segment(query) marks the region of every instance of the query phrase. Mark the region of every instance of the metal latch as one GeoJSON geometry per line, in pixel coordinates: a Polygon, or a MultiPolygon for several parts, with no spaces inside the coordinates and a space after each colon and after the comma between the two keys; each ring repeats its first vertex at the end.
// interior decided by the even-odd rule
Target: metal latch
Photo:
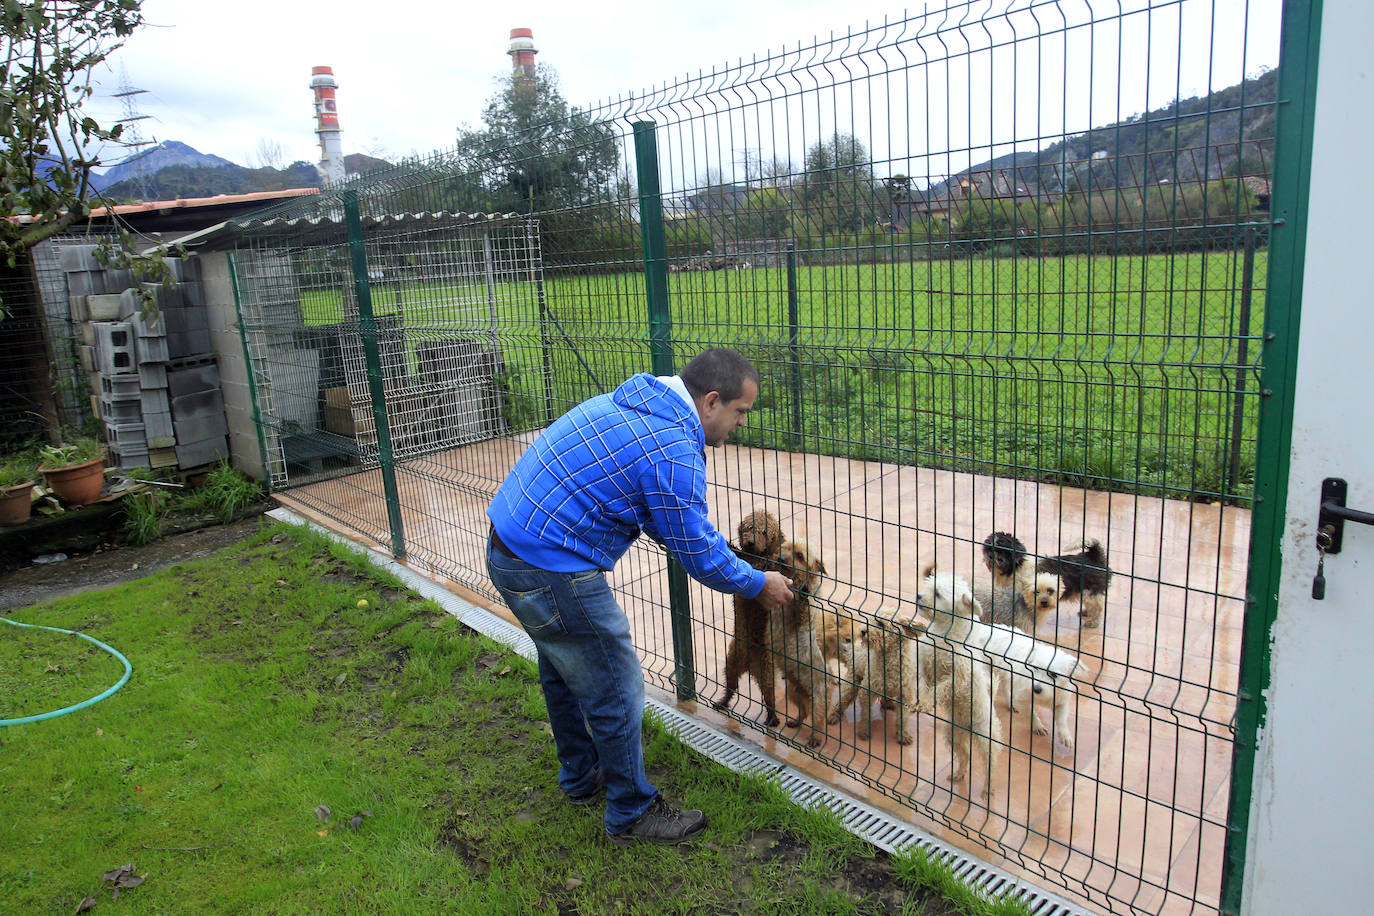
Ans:
{"type": "Polygon", "coordinates": [[[1346,504],[1348,486],[1346,480],[1339,478],[1327,478],[1322,482],[1321,499],[1318,523],[1318,545],[1324,554],[1337,554],[1341,552],[1343,539],[1344,523],[1348,521],[1374,526],[1374,513],[1348,508],[1346,504]]]}

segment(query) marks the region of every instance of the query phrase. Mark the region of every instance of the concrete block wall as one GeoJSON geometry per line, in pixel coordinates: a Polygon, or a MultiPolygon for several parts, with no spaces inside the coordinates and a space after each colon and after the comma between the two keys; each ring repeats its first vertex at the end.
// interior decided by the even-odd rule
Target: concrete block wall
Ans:
{"type": "Polygon", "coordinates": [[[95,255],[96,245],[76,244],[63,248],[57,257],[66,274],[72,318],[82,327],[83,365],[88,365],[93,407],[103,422],[113,464],[122,467],[166,467],[197,468],[229,455],[227,431],[203,288],[194,261],[185,264],[178,258],[165,259],[176,285],[141,283],[128,271],[102,270],[95,255]],[[174,404],[172,379],[178,371],[186,372],[182,393],[193,391],[198,396],[174,404]],[[150,295],[156,300],[156,311],[145,315],[144,297],[150,295]]]}
{"type": "Polygon", "coordinates": [[[199,265],[200,286],[194,292],[203,299],[212,351],[217,353],[221,394],[224,406],[231,463],[239,470],[258,481],[266,480],[268,475],[262,456],[263,450],[254,413],[253,396],[236,306],[228,254],[221,251],[207,251],[194,256],[199,265]]]}

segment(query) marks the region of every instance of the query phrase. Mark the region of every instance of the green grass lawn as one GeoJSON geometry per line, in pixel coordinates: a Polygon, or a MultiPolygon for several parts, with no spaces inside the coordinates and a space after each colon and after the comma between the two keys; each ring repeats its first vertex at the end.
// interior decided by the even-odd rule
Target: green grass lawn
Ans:
{"type": "MultiPolygon", "coordinates": [[[[1256,253],[1248,322],[1242,322],[1242,259],[1238,251],[1140,256],[993,257],[798,268],[792,305],[784,268],[670,274],[672,334],[678,365],[705,346],[732,345],[752,357],[764,377],[753,423],[738,440],[750,444],[1188,498],[1247,500],[1254,472],[1266,251],[1256,253]]],[[[410,341],[456,334],[489,338],[494,307],[497,339],[512,374],[503,381],[514,426],[534,425],[649,365],[648,313],[642,273],[550,275],[543,286],[551,321],[540,324],[538,298],[527,284],[383,284],[373,291],[377,314],[402,314],[410,341]]],[[[342,298],[337,290],[302,293],[307,324],[342,320],[342,298]]]]}
{"type": "MultiPolygon", "coordinates": [[[[0,728],[5,791],[0,799],[0,894],[6,913],[70,913],[89,895],[103,912],[156,913],[838,913],[981,914],[1026,912],[1016,904],[987,902],[922,857],[889,858],[846,833],[828,813],[801,810],[767,781],[739,776],[692,753],[656,725],[648,727],[646,756],[652,777],[671,798],[707,810],[712,826],[695,844],[678,848],[623,848],[604,840],[600,809],[567,805],[555,783],[556,764],[534,666],[501,646],[480,637],[348,551],[301,530],[270,526],[239,546],[125,585],[11,613],[13,619],[86,632],[128,655],[135,673],[124,689],[92,707],[45,722],[0,728]],[[127,864],[146,881],[115,898],[101,876],[127,864]]],[[[84,698],[117,681],[122,666],[76,637],[0,625],[0,719],[35,714],[84,698]]]]}

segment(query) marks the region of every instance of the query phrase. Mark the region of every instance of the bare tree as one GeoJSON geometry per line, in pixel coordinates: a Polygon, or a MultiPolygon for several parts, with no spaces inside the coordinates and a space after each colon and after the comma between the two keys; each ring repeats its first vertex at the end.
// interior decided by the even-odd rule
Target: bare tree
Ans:
{"type": "Polygon", "coordinates": [[[260,168],[269,168],[280,170],[286,165],[284,148],[280,142],[272,138],[262,137],[258,142],[255,156],[256,166],[260,168]]]}

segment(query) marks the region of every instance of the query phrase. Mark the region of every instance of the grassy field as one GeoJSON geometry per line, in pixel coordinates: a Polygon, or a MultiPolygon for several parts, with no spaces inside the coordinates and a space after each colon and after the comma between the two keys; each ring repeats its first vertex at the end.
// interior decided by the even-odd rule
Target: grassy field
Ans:
{"type": "MultiPolygon", "coordinates": [[[[135,672],[125,688],[93,707],[49,721],[0,729],[5,791],[0,798],[0,894],[6,912],[71,914],[89,896],[101,912],[342,914],[505,913],[886,913],[981,916],[1027,912],[1020,904],[988,902],[923,857],[888,858],[844,831],[830,814],[799,809],[773,783],[734,774],[692,753],[654,723],[647,730],[646,758],[652,777],[671,798],[707,810],[712,825],[699,840],[683,848],[623,848],[605,840],[600,808],[567,805],[555,783],[556,764],[534,666],[464,627],[352,554],[307,532],[272,526],[235,548],[119,587],[12,612],[12,619],[84,631],[127,654],[135,672]],[[125,864],[132,883],[114,900],[112,878],[125,864]]],[[[0,718],[37,714],[114,684],[122,667],[77,638],[0,626],[0,718]]]]}
{"type": "MultiPolygon", "coordinates": [[[[1247,499],[1253,476],[1264,290],[1254,289],[1243,328],[1242,263],[1239,251],[1127,257],[989,258],[798,268],[795,305],[790,307],[786,270],[774,268],[669,275],[673,341],[679,363],[706,345],[733,345],[753,358],[765,377],[758,411],[741,442],[1181,497],[1247,499]]],[[[544,417],[546,365],[551,372],[552,414],[648,365],[648,314],[641,273],[549,276],[543,291],[556,323],[540,327],[537,297],[531,286],[382,284],[373,292],[377,314],[403,313],[408,339],[489,334],[492,294],[500,317],[496,334],[512,373],[504,382],[519,422],[544,417]]],[[[344,316],[337,291],[304,294],[306,322],[338,321],[344,316]]],[[[1268,254],[1255,255],[1254,274],[1263,284],[1268,254]]]]}

